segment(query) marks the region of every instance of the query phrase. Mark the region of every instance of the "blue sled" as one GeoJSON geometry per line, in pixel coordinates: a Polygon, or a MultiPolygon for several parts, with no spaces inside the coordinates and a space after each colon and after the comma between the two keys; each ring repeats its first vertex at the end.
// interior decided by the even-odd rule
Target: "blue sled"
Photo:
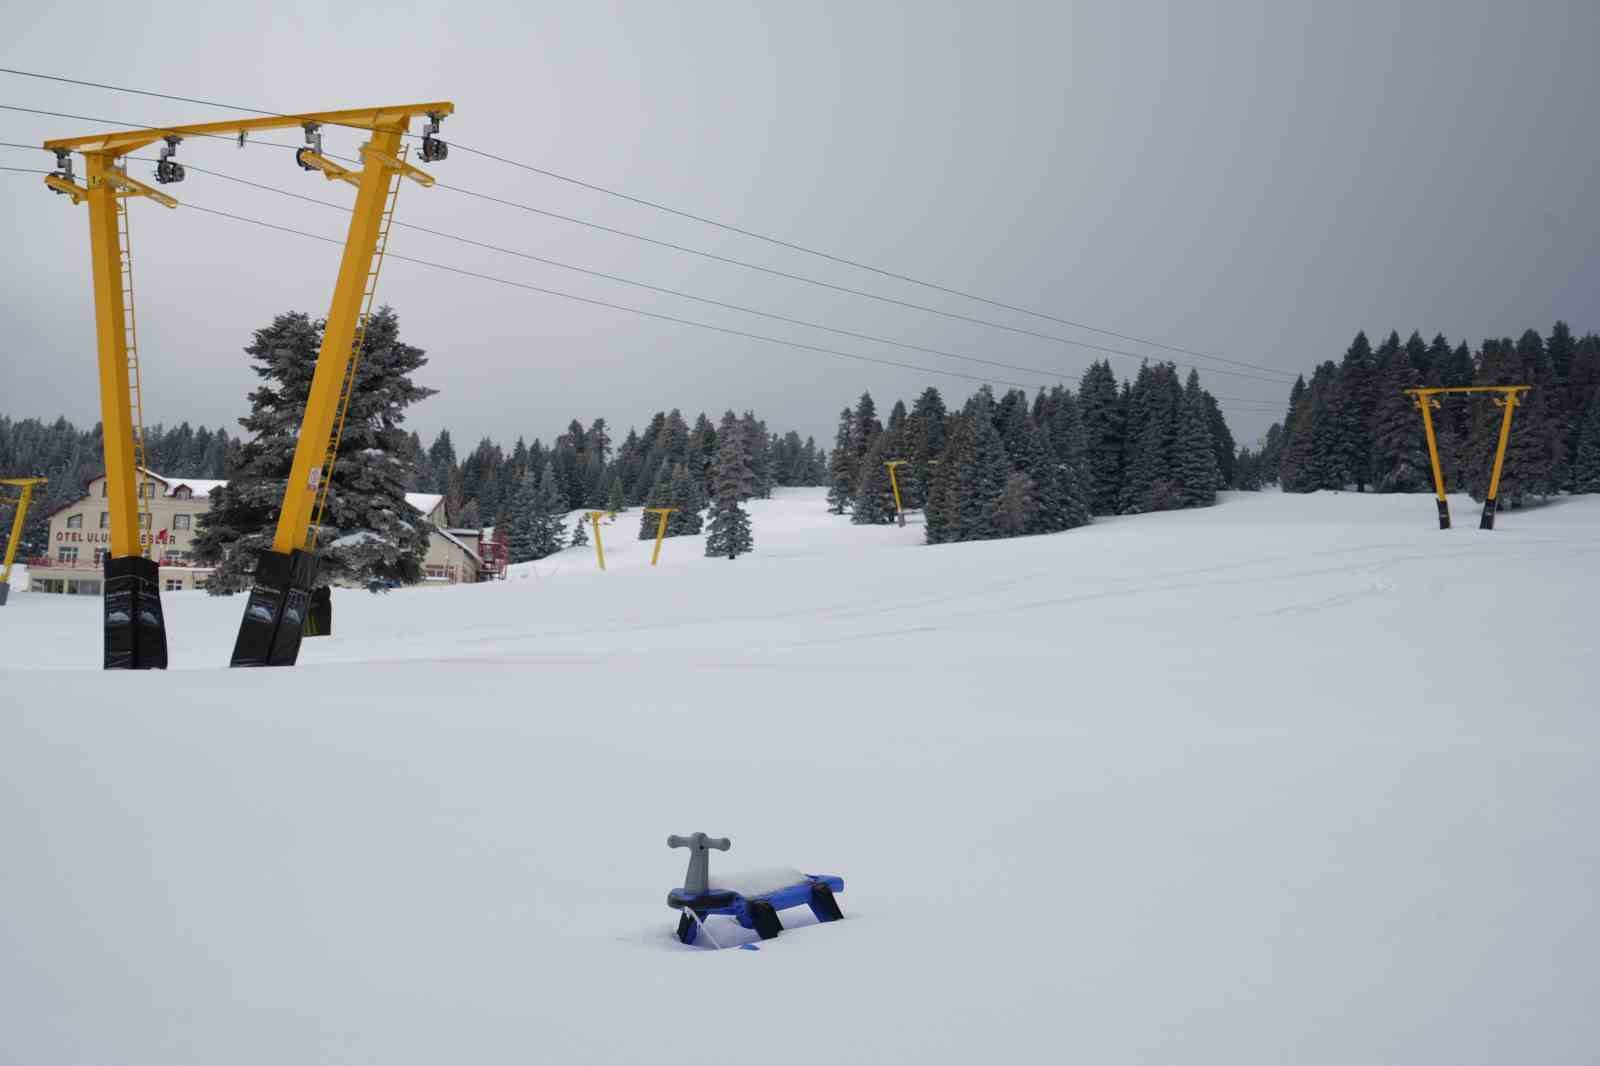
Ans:
{"type": "Polygon", "coordinates": [[[687,893],[683,888],[674,888],[668,895],[668,906],[681,912],[677,932],[678,938],[685,944],[694,944],[700,927],[689,911],[702,920],[710,914],[732,915],[743,928],[754,929],[763,941],[777,937],[783,928],[778,916],[778,911],[807,904],[819,922],[832,922],[843,917],[834,894],[844,890],[843,879],[836,876],[807,874],[804,881],[756,896],[747,897],[735,892],[713,890],[696,894],[687,893]]]}

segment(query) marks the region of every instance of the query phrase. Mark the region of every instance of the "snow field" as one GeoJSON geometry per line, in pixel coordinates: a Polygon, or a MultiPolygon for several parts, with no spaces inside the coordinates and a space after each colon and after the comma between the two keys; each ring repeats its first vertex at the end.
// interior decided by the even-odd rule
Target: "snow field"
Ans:
{"type": "MultiPolygon", "coordinates": [[[[1599,1041],[1600,939],[1595,623],[1600,499],[1501,515],[1501,529],[1436,531],[1427,497],[1234,495],[1212,510],[1115,519],[1053,537],[924,548],[920,528],[861,528],[824,513],[819,490],[794,490],[752,505],[757,554],[733,562],[702,558],[699,538],[669,539],[654,571],[633,511],[606,528],[608,573],[595,570],[592,547],[567,550],[495,586],[335,593],[335,637],[308,642],[295,670],[225,670],[243,599],[167,594],[174,671],[141,675],[99,672],[98,601],[17,593],[0,613],[0,844],[0,1063],[228,1063],[1238,1062],[1588,1063],[1599,1041]],[[844,922],[815,927],[804,909],[783,912],[791,932],[753,952],[681,947],[664,900],[686,863],[664,837],[699,830],[733,838],[711,876],[782,865],[845,877],[844,922]]],[[[712,918],[723,944],[750,937],[712,918]]]]}

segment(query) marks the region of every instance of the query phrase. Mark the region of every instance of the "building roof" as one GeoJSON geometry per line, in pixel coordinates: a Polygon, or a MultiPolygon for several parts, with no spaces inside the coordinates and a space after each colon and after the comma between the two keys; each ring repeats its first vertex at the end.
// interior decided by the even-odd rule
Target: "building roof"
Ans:
{"type": "Polygon", "coordinates": [[[443,494],[419,493],[409,493],[405,494],[406,502],[424,516],[429,514],[442,503],[444,498],[443,494]]]}
{"type": "Polygon", "coordinates": [[[435,532],[463,550],[469,556],[481,567],[483,560],[476,550],[470,547],[455,535],[453,531],[443,529],[435,527],[435,532]]]}

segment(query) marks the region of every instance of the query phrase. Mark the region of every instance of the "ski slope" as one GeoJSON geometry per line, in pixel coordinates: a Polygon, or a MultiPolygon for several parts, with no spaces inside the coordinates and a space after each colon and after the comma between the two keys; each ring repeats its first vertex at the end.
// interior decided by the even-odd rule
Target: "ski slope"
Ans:
{"type": "MultiPolygon", "coordinates": [[[[793,490],[752,506],[757,554],[734,561],[703,559],[698,538],[669,540],[655,570],[631,512],[606,529],[607,573],[584,547],[526,566],[498,585],[335,594],[335,636],[308,642],[295,670],[224,670],[243,600],[168,593],[173,671],[101,673],[97,601],[16,592],[0,614],[0,1062],[21,1064],[604,1063],[1592,1063],[1600,1040],[1599,656],[1600,498],[1568,499],[1478,532],[1470,500],[1452,501],[1461,529],[1438,532],[1427,497],[1228,495],[1217,509],[1115,519],[1054,537],[926,548],[919,528],[859,528],[824,512],[819,490],[793,490]],[[845,877],[844,922],[818,926],[785,911],[786,934],[753,952],[680,946],[664,898],[686,866],[665,836],[702,830],[734,841],[711,859],[712,877],[780,865],[845,877]]],[[[723,943],[750,939],[712,918],[723,943]]]]}

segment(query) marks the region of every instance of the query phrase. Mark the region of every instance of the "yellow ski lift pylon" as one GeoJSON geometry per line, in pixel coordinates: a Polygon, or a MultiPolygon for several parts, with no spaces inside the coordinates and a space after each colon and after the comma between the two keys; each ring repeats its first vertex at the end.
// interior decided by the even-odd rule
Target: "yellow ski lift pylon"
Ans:
{"type": "Polygon", "coordinates": [[[660,515],[651,561],[651,566],[657,566],[668,522],[669,515],[679,509],[668,507],[647,507],[643,509],[647,513],[654,513],[660,515]]]}
{"type": "Polygon", "coordinates": [[[890,479],[896,506],[896,516],[899,526],[903,528],[906,524],[900,488],[898,483],[897,468],[908,464],[908,460],[890,460],[885,463],[890,479]]]}
{"type": "Polygon", "coordinates": [[[590,521],[593,531],[598,566],[601,571],[606,571],[606,565],[601,535],[600,518],[606,516],[614,516],[615,512],[610,512],[602,510],[585,512],[590,521]]]}
{"type": "Polygon", "coordinates": [[[1500,481],[1515,407],[1520,403],[1522,394],[1531,390],[1531,385],[1503,385],[1499,386],[1434,387],[1405,389],[1404,393],[1412,398],[1422,415],[1435,487],[1440,530],[1450,529],[1450,519],[1445,485],[1431,411],[1440,406],[1437,396],[1449,394],[1499,393],[1494,403],[1504,409],[1493,466],[1479,529],[1493,530],[1500,481]]]}
{"type": "Polygon", "coordinates": [[[47,188],[88,206],[110,535],[106,588],[106,667],[146,668],[166,666],[164,622],[160,611],[157,564],[142,556],[137,492],[139,439],[131,393],[138,375],[128,341],[131,312],[122,281],[128,259],[124,232],[118,225],[125,198],[141,197],[175,208],[175,198],[126,175],[124,156],[149,145],[163,143],[155,178],[160,185],[183,181],[185,169],[173,158],[181,142],[188,137],[244,136],[251,131],[302,127],[308,143],[295,154],[300,167],[355,186],[358,191],[271,551],[261,553],[231,665],[292,665],[298,654],[303,615],[315,574],[313,519],[330,479],[337,434],[354,384],[351,366],[371,301],[397,183],[402,177],[429,187],[434,179],[405,161],[403,140],[414,117],[428,116],[419,155],[425,161],[444,159],[448,147],[436,137],[441,120],[454,112],[454,104],[442,101],[289,115],[273,115],[167,127],[127,130],[43,142],[57,157],[57,171],[44,178],[47,188]],[[352,171],[328,160],[321,151],[321,126],[355,127],[370,134],[360,151],[362,168],[352,171]],[[72,153],[82,154],[86,171],[81,185],[73,173],[72,153]]]}
{"type": "Polygon", "coordinates": [[[27,514],[35,487],[46,484],[48,479],[41,477],[28,478],[0,478],[0,484],[20,488],[20,496],[11,502],[16,507],[0,570],[0,606],[4,606],[8,598],[12,568],[21,540],[27,514]]]}

